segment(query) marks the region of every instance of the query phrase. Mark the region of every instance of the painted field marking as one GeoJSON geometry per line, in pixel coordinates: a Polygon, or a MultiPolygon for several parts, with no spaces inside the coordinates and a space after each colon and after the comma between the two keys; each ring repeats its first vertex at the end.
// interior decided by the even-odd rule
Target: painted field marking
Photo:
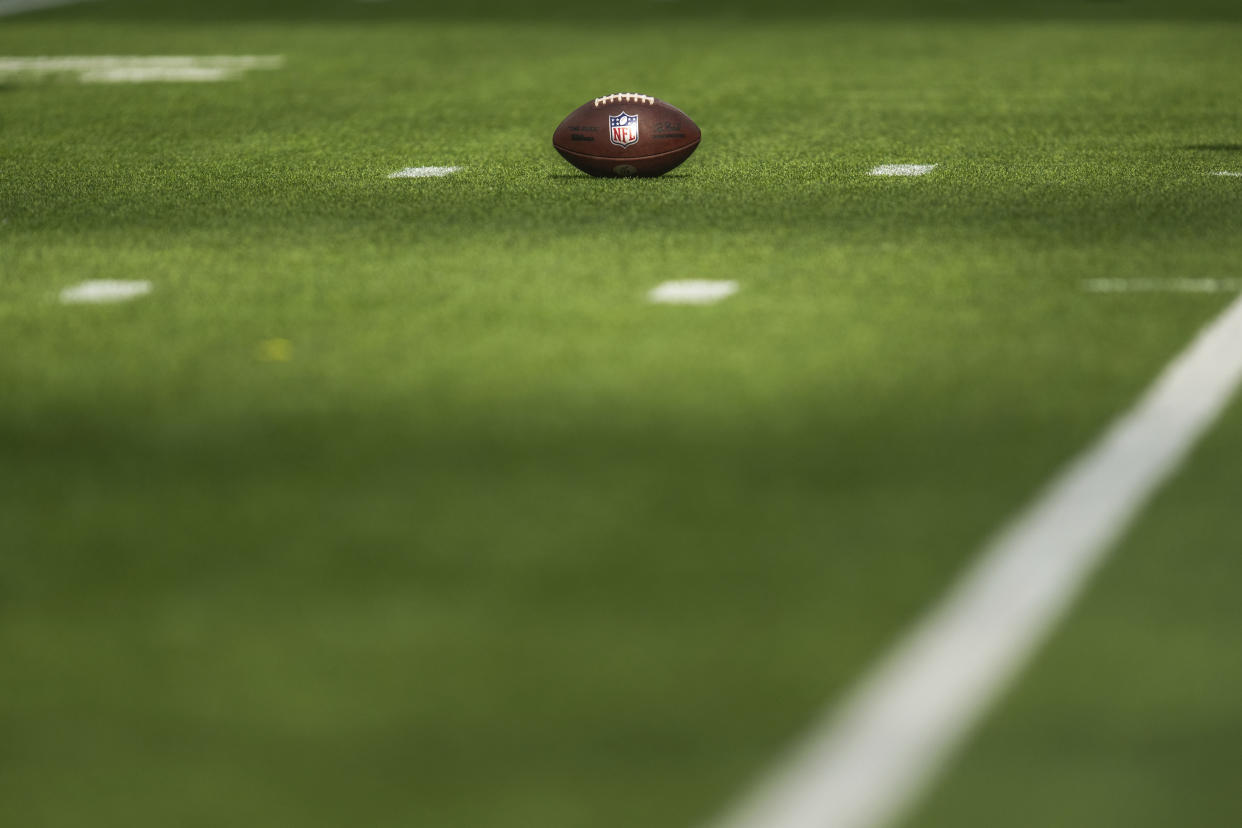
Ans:
{"type": "Polygon", "coordinates": [[[64,289],[59,296],[61,303],[68,304],[95,303],[109,303],[127,301],[149,294],[152,290],[152,282],[143,280],[89,280],[64,289]]]}
{"type": "Polygon", "coordinates": [[[56,7],[79,4],[90,0],[0,0],[0,17],[7,16],[56,7]]]}
{"type": "Polygon", "coordinates": [[[663,282],[647,293],[649,302],[661,304],[674,304],[703,305],[714,304],[738,292],[739,286],[736,281],[714,280],[681,280],[663,282]]]}
{"type": "Polygon", "coordinates": [[[1141,399],[993,540],[936,607],[883,658],[839,708],[828,712],[784,763],[716,828],[879,828],[905,813],[1071,605],[1088,579],[1155,491],[1179,466],[1228,403],[1242,381],[1242,300],[1239,296],[1170,363],[1141,399]]]}
{"type": "Polygon", "coordinates": [[[464,169],[459,166],[427,166],[425,167],[410,167],[399,170],[389,175],[388,179],[444,177],[451,175],[464,169]]]}
{"type": "Polygon", "coordinates": [[[1232,171],[1217,171],[1211,174],[1215,176],[1230,177],[1242,177],[1242,172],[1232,171]]]}
{"type": "Polygon", "coordinates": [[[917,164],[891,164],[875,166],[867,173],[872,176],[922,176],[930,173],[939,165],[935,164],[925,165],[917,164]]]}
{"type": "Polygon", "coordinates": [[[1086,280],[1081,284],[1084,291],[1095,293],[1242,293],[1242,279],[1194,278],[1166,279],[1136,279],[1115,278],[1086,280]]]}
{"type": "Polygon", "coordinates": [[[182,55],[140,56],[102,55],[98,56],[30,57],[0,57],[0,78],[28,76],[39,77],[51,74],[76,74],[79,81],[85,83],[205,82],[214,82],[237,79],[247,71],[278,69],[284,65],[283,55],[229,55],[199,56],[182,55]]]}
{"type": "Polygon", "coordinates": [[[238,78],[241,72],[222,67],[204,66],[167,67],[160,66],[122,66],[80,73],[79,80],[84,83],[136,83],[159,82],[218,82],[238,78]]]}

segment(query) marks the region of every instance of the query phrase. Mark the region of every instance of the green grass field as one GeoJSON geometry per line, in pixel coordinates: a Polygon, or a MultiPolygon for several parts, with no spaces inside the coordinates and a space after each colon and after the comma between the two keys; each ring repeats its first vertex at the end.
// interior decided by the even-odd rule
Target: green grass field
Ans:
{"type": "MultiPolygon", "coordinates": [[[[1088,279],[1242,279],[1242,178],[1212,174],[1242,170],[1242,9],[1232,2],[878,6],[667,2],[573,12],[556,3],[170,3],[106,0],[0,19],[0,56],[283,54],[285,65],[217,83],[81,83],[74,74],[0,73],[0,807],[9,826],[428,826],[432,828],[691,828],[719,814],[937,598],[986,539],[1136,399],[1168,361],[1233,298],[1227,293],[1090,293],[1088,279]],[[703,127],[702,149],[672,175],[656,180],[591,180],[551,149],[552,128],[583,100],[630,88],[674,102],[703,127]],[[651,305],[648,290],[676,279],[735,279],[738,294],[706,308],[651,305]],[[150,296],[108,306],[60,304],[61,289],[95,279],[150,280],[150,296]],[[868,176],[874,165],[938,164],[917,179],[868,176]],[[447,178],[389,180],[395,169],[459,164],[447,178]]],[[[1242,824],[1242,600],[1242,408],[1236,403],[1132,529],[1056,636],[909,819],[909,826],[1234,826],[1242,824]]]]}

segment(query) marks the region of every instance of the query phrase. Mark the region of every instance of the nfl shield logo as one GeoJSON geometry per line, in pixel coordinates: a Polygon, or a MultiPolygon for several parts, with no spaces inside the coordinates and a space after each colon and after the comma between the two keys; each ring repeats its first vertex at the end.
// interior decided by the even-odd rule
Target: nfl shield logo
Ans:
{"type": "Polygon", "coordinates": [[[628,114],[623,111],[619,115],[609,116],[610,140],[614,144],[621,147],[627,147],[637,142],[639,138],[638,116],[628,114]]]}

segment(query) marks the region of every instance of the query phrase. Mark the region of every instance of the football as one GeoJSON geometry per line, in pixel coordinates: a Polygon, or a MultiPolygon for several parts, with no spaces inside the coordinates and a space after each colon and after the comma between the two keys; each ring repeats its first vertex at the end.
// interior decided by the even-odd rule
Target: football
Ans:
{"type": "Polygon", "coordinates": [[[659,176],[677,167],[695,151],[701,140],[701,130],[687,115],[672,105],[650,96],[633,93],[619,93],[595,99],[576,109],[555,129],[553,146],[570,164],[591,175],[602,177],[659,176]]]}

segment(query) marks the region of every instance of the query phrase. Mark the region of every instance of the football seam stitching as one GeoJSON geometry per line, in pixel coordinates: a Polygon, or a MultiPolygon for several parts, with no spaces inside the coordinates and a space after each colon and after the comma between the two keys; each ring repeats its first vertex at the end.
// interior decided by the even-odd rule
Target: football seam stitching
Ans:
{"type": "Polygon", "coordinates": [[[620,102],[625,103],[642,103],[650,105],[654,105],[656,99],[651,96],[638,93],[615,93],[615,94],[594,99],[594,106],[597,108],[603,105],[620,102]]]}

